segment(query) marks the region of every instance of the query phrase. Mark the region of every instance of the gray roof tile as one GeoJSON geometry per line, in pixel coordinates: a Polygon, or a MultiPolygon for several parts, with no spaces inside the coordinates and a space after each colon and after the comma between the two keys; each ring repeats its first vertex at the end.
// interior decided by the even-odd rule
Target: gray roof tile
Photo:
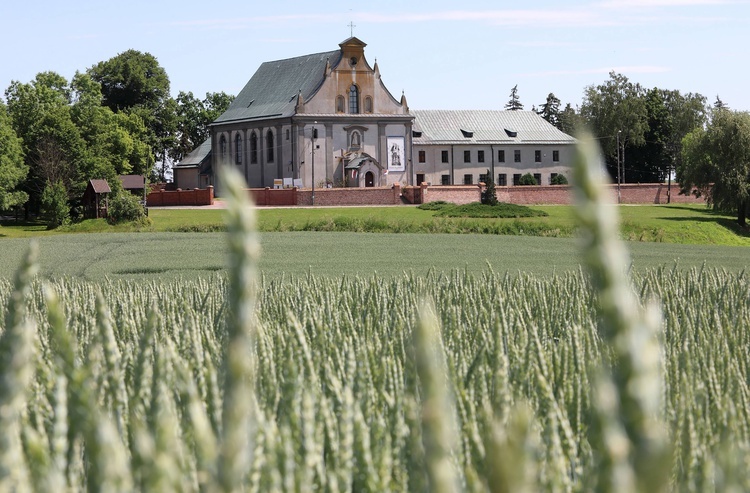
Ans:
{"type": "Polygon", "coordinates": [[[195,166],[199,165],[204,161],[211,151],[211,139],[206,139],[201,145],[193,150],[182,159],[175,167],[184,166],[195,166]]]}
{"type": "Polygon", "coordinates": [[[504,144],[532,143],[573,144],[576,140],[553,126],[533,111],[469,110],[412,110],[411,112],[415,117],[414,130],[422,133],[421,137],[415,137],[413,141],[414,145],[437,144],[479,144],[483,143],[504,144]]]}
{"type": "Polygon", "coordinates": [[[304,100],[308,99],[318,90],[324,79],[324,71],[328,60],[333,67],[337,65],[342,55],[340,50],[308,55],[282,60],[264,62],[237,96],[227,110],[214,123],[273,117],[287,117],[294,114],[296,103],[296,97],[301,90],[304,100]]]}

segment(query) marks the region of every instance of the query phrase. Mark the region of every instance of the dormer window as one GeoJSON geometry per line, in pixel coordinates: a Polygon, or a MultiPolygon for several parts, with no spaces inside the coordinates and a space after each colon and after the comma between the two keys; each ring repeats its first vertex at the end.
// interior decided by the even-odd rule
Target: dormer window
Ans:
{"type": "Polygon", "coordinates": [[[517,137],[517,132],[512,130],[506,129],[504,129],[508,137],[514,138],[517,137]]]}
{"type": "Polygon", "coordinates": [[[461,128],[461,132],[464,138],[472,138],[473,136],[473,132],[462,129],[461,128]]]}

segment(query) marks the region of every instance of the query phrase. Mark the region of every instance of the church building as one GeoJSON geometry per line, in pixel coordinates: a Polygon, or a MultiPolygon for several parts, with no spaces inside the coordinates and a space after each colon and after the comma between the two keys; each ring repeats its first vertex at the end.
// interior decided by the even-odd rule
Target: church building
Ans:
{"type": "Polygon", "coordinates": [[[531,173],[538,177],[538,184],[547,184],[555,174],[568,174],[572,161],[574,140],[531,111],[410,111],[404,95],[396,99],[382,81],[377,61],[371,66],[364,54],[365,43],[353,36],[340,43],[338,50],[263,63],[224,113],[210,125],[210,138],[173,168],[176,186],[186,189],[217,185],[217,170],[222,166],[233,166],[242,174],[250,187],[296,186],[303,187],[371,187],[428,183],[434,185],[473,184],[485,180],[488,171],[499,186],[513,184],[522,174],[531,173]]]}

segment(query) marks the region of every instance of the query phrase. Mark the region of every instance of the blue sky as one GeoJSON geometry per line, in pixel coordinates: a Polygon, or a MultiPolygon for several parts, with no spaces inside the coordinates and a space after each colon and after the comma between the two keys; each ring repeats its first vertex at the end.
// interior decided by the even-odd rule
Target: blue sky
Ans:
{"type": "Polygon", "coordinates": [[[645,86],[701,93],[712,103],[717,95],[733,109],[750,111],[750,0],[581,0],[567,1],[527,0],[523,2],[465,0],[461,2],[442,1],[318,2],[222,2],[157,0],[121,2],[70,0],[41,0],[33,3],[9,2],[3,6],[0,39],[0,87],[3,93],[13,79],[28,83],[40,71],[53,70],[70,79],[74,74],[130,48],[152,53],[169,74],[173,96],[181,90],[203,97],[208,90],[237,94],[262,62],[337,49],[339,43],[350,36],[349,22],[355,23],[354,35],[368,44],[365,53],[370,65],[377,59],[384,83],[397,98],[403,90],[412,109],[502,109],[514,84],[526,109],[540,105],[551,91],[565,103],[580,105],[585,87],[602,83],[612,69],[645,86]]]}

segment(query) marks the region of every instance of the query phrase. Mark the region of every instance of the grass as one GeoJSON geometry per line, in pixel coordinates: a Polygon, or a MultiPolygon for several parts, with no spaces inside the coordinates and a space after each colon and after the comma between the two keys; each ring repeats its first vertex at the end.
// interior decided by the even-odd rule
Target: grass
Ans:
{"type": "MultiPolygon", "coordinates": [[[[385,275],[391,276],[409,272],[422,276],[431,270],[450,272],[455,269],[477,274],[490,266],[496,272],[525,273],[544,276],[579,269],[578,240],[570,238],[547,238],[512,236],[439,234],[428,236],[418,234],[327,232],[266,232],[261,234],[262,257],[260,263],[260,271],[267,277],[304,276],[310,272],[328,277],[385,275]]],[[[128,279],[203,278],[226,272],[226,238],[224,233],[115,233],[82,235],[77,234],[45,236],[39,239],[41,270],[44,277],[71,276],[88,280],[128,279]]],[[[630,242],[634,270],[641,271],[651,267],[677,265],[682,268],[706,266],[738,271],[750,266],[750,258],[746,248],[708,245],[683,245],[630,242]]],[[[19,262],[29,240],[18,238],[0,241],[0,278],[9,278],[19,262]]]]}
{"type": "MultiPolygon", "coordinates": [[[[571,238],[575,236],[575,222],[571,206],[534,206],[531,210],[546,213],[547,217],[515,218],[452,218],[434,217],[440,211],[422,210],[412,207],[282,208],[258,210],[258,229],[264,232],[319,231],[387,232],[396,233],[461,233],[558,237],[571,238]]],[[[702,206],[683,205],[618,206],[621,218],[621,237],[629,241],[708,245],[750,246],[750,232],[739,228],[732,216],[715,213],[702,206]]],[[[150,209],[150,215],[154,225],[140,231],[159,232],[211,232],[224,231],[222,211],[214,209],[150,209]]],[[[0,222],[0,237],[15,238],[38,236],[52,236],[65,233],[118,232],[134,232],[140,230],[131,224],[110,226],[103,220],[88,220],[54,231],[46,231],[44,224],[0,222]]]]}
{"type": "Polygon", "coordinates": [[[548,215],[546,212],[531,208],[526,206],[506,203],[499,203],[495,205],[488,205],[476,202],[467,204],[459,205],[445,206],[438,208],[435,217],[490,218],[505,218],[544,217],[548,215]]]}

